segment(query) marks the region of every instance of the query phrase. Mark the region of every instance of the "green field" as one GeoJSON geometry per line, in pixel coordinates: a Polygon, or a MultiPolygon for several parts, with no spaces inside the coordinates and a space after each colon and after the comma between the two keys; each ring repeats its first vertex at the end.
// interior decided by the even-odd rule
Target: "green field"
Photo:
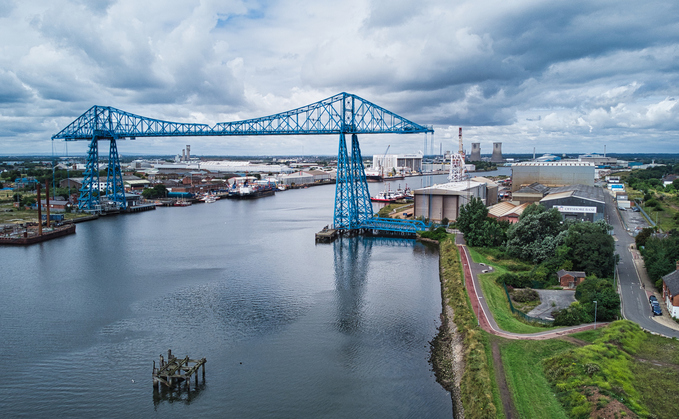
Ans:
{"type": "Polygon", "coordinates": [[[501,354],[508,385],[512,394],[512,398],[520,418],[568,418],[564,409],[555,395],[544,373],[544,367],[543,360],[551,357],[561,352],[571,349],[575,346],[567,342],[555,339],[540,341],[517,341],[501,340],[501,354]]]}

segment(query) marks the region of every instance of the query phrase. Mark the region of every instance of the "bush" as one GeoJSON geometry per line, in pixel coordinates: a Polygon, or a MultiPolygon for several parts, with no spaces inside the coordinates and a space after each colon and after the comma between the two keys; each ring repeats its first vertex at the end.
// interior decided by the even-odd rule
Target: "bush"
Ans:
{"type": "Polygon", "coordinates": [[[569,326],[581,324],[587,320],[587,316],[582,307],[578,302],[574,302],[568,307],[560,310],[556,310],[551,314],[554,318],[554,326],[569,326]]]}
{"type": "Polygon", "coordinates": [[[431,231],[420,231],[419,234],[422,238],[428,238],[426,239],[436,240],[440,242],[444,240],[448,237],[448,234],[445,227],[439,227],[431,231]]]}
{"type": "Polygon", "coordinates": [[[539,299],[539,294],[535,290],[528,288],[523,289],[519,289],[515,290],[512,294],[512,298],[517,302],[526,302],[535,301],[539,299]]]}
{"type": "Polygon", "coordinates": [[[531,287],[532,283],[528,277],[524,275],[519,275],[511,273],[506,273],[499,276],[495,281],[499,284],[504,284],[509,287],[518,288],[524,288],[531,287]]]}

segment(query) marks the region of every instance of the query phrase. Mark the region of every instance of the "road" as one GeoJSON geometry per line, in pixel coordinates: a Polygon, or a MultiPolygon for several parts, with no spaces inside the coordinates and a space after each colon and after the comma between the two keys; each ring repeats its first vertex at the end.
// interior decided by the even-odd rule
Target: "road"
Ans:
{"type": "Polygon", "coordinates": [[[611,196],[606,192],[606,213],[608,222],[614,227],[614,233],[616,240],[616,251],[620,256],[620,261],[618,265],[619,281],[619,289],[621,296],[623,318],[635,322],[648,331],[661,334],[670,337],[679,337],[679,331],[660,324],[654,320],[652,314],[648,300],[646,289],[652,287],[651,283],[643,285],[634,262],[634,255],[630,250],[630,246],[634,243],[634,239],[624,228],[616,205],[611,196]]]}

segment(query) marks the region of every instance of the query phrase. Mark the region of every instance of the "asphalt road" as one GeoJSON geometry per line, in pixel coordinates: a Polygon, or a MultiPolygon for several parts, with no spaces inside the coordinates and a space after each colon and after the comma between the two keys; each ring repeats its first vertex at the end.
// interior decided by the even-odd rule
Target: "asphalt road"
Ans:
{"type": "MultiPolygon", "coordinates": [[[[615,203],[609,194],[605,192],[606,202],[606,213],[608,222],[614,227],[614,232],[616,239],[616,251],[621,257],[618,265],[619,281],[619,289],[621,296],[623,317],[639,324],[643,329],[670,337],[679,337],[679,331],[670,328],[653,321],[646,291],[642,285],[641,280],[636,270],[633,260],[633,256],[629,249],[630,245],[634,243],[634,238],[627,232],[623,226],[615,203]]],[[[631,229],[635,225],[630,225],[631,229]]]]}

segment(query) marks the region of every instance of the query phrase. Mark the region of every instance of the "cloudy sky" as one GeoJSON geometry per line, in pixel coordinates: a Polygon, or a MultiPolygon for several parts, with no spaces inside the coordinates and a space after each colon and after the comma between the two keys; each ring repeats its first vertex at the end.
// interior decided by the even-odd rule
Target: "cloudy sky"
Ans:
{"type": "MultiPolygon", "coordinates": [[[[482,153],[491,153],[492,142],[502,142],[504,153],[545,153],[602,152],[606,144],[608,152],[679,152],[679,1],[503,0],[349,0],[337,1],[315,0],[143,0],[0,0],[0,155],[40,153],[61,155],[86,153],[87,142],[51,142],[50,137],[95,104],[114,107],[153,118],[211,124],[264,116],[309,104],[344,91],[358,95],[415,122],[435,125],[434,150],[456,148],[457,127],[463,127],[467,150],[472,142],[481,142],[482,153]]],[[[280,137],[145,139],[118,143],[120,153],[177,154],[185,144],[191,144],[192,154],[257,155],[292,154],[336,154],[337,137],[280,137]]],[[[390,152],[413,153],[424,148],[423,134],[382,137],[361,136],[363,155],[380,154],[390,145],[390,152]]]]}

